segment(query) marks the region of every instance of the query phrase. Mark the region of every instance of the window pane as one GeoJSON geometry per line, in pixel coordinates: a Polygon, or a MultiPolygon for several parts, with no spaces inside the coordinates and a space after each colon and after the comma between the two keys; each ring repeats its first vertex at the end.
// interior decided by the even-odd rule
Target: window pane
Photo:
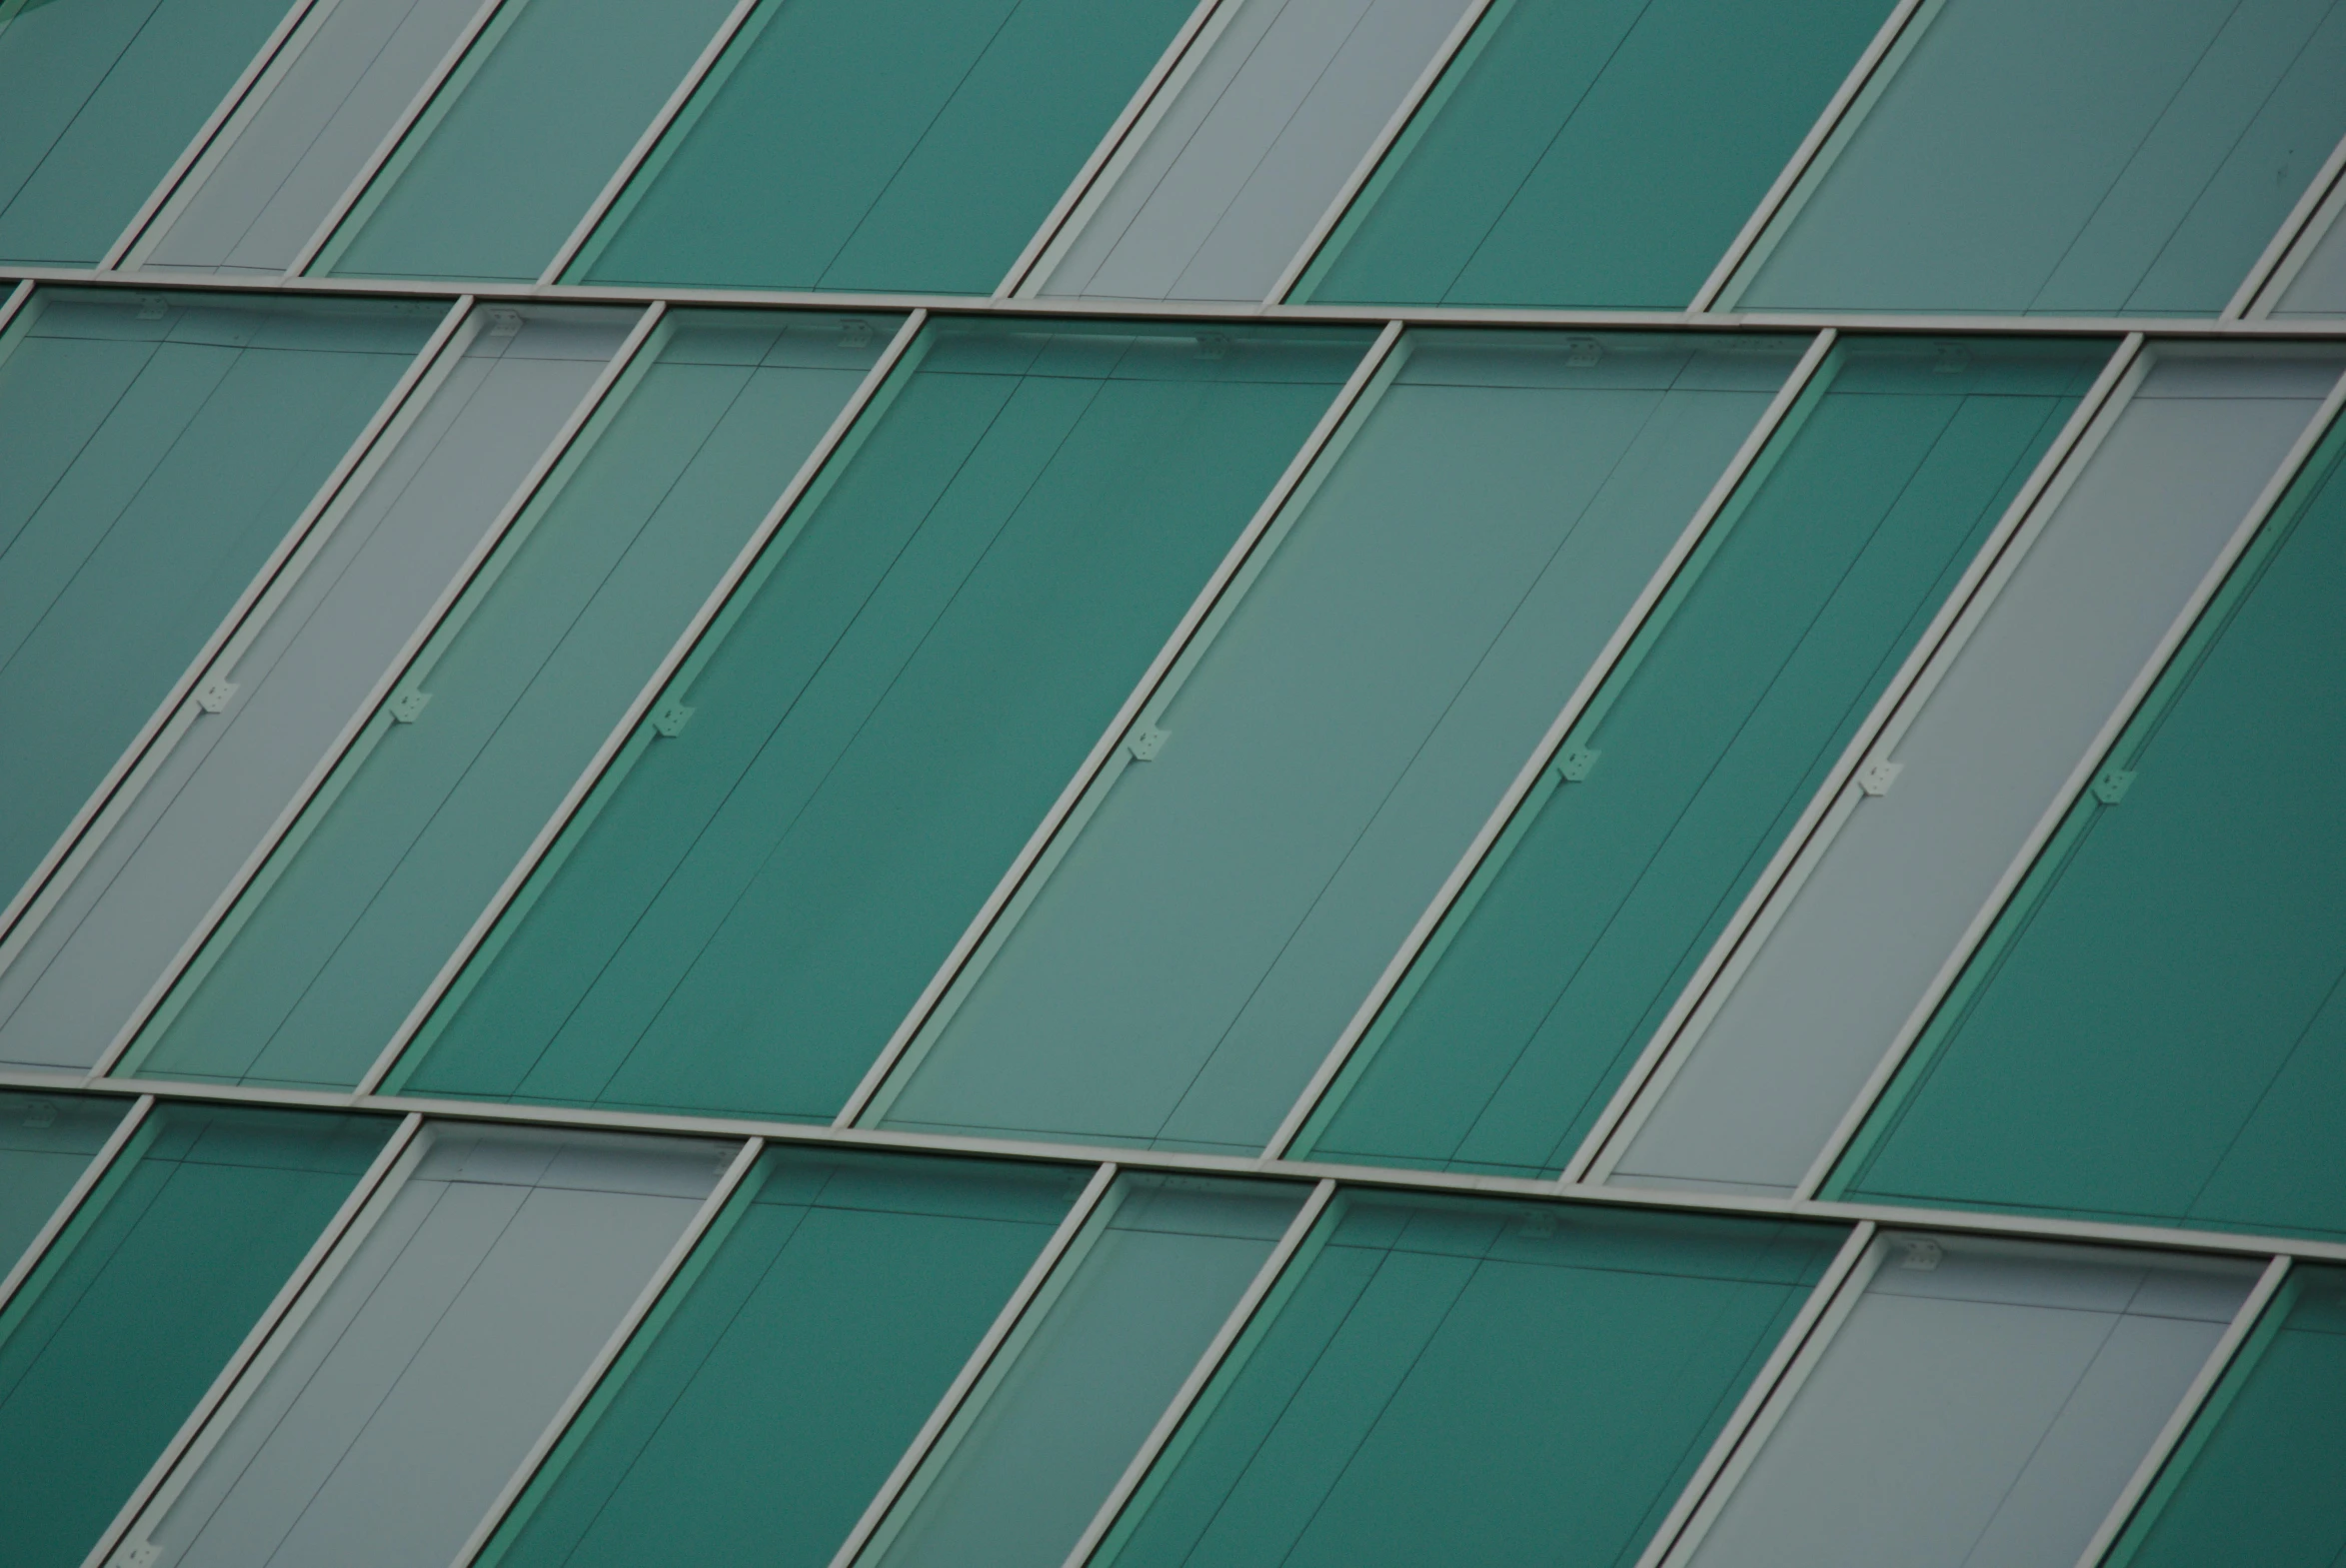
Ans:
{"type": "Polygon", "coordinates": [[[1194,8],[1190,0],[768,0],[748,22],[571,273],[594,282],[991,293],[1194,8]]]}
{"type": "Polygon", "coordinates": [[[1923,1036],[1844,1179],[1856,1191],[2258,1230],[2346,1234],[2346,1195],[2333,1178],[2346,1109],[2346,1011],[2337,992],[2346,966],[2346,846],[2332,782],[2346,706],[2346,641],[2336,613],[2346,582],[2346,435],[2334,435],[2117,743],[1923,1036]]]}
{"type": "Polygon", "coordinates": [[[1690,1561],[1693,1568],[1814,1568],[1814,1564],[1895,1562],[1913,1568],[2072,1568],[2245,1297],[2257,1273],[2253,1263],[2006,1244],[1966,1238],[1889,1237],[1883,1262],[1791,1400],[1690,1561]]]}
{"type": "Polygon", "coordinates": [[[0,755],[0,887],[15,892],[168,694],[410,363],[445,306],[42,292],[0,346],[0,734],[13,738],[0,755]]]}
{"type": "Polygon", "coordinates": [[[1805,0],[1761,6],[1723,6],[1692,0],[1497,0],[1305,276],[1294,297],[1313,301],[1678,309],[1691,300],[1888,15],[1886,0],[1805,0]]]}
{"type": "Polygon", "coordinates": [[[1257,548],[1250,582],[1210,638],[1193,644],[1136,727],[1168,736],[1157,756],[1104,778],[1012,924],[1000,925],[915,1049],[929,1048],[885,1112],[887,1125],[931,1131],[990,1131],[1249,1153],[1260,1149],[1791,369],[1805,339],[1707,347],[1684,337],[1429,333],[1403,340],[1400,368],[1325,459],[1287,529],[1257,548]]]}
{"type": "Polygon", "coordinates": [[[667,0],[652,6],[632,0],[521,0],[504,6],[311,270],[360,277],[469,278],[533,281],[543,272],[699,55],[730,8],[726,0],[667,0]]]}
{"type": "Polygon", "coordinates": [[[283,1331],[126,1539],[154,1567],[395,1568],[451,1561],[676,1242],[739,1145],[457,1125],[428,1129],[405,1174],[328,1266],[331,1277],[296,1306],[283,1331]]]}
{"type": "Polygon", "coordinates": [[[416,1092],[830,1118],[837,1111],[1083,761],[1356,362],[1366,334],[1039,329],[974,321],[939,327],[821,497],[810,498],[660,702],[691,710],[689,729],[664,734],[658,712],[636,735],[402,1064],[416,1092]]]}
{"type": "Polygon", "coordinates": [[[286,12],[286,0],[84,0],[54,5],[33,0],[0,19],[0,259],[84,267],[99,261],[223,98],[286,12]]]}
{"type": "Polygon", "coordinates": [[[891,323],[818,316],[680,313],[669,318],[480,573],[138,1041],[119,1070],[151,1075],[348,1086],[364,1074],[885,347],[891,323]]]}
{"type": "Polygon", "coordinates": [[[2048,515],[1966,642],[1950,656],[1892,751],[1902,770],[1889,793],[1857,800],[1798,885],[1788,889],[1715,1012],[1620,1167],[1619,1180],[1742,1184],[1786,1192],[1800,1181],[2061,786],[2334,382],[2338,359],[2170,354],[2161,357],[2060,484],[2048,515]]]}
{"type": "Polygon", "coordinates": [[[0,1093],[0,1278],[16,1263],[129,1108],[129,1100],[9,1091],[0,1093]]]}
{"type": "Polygon", "coordinates": [[[151,1113],[0,1317],[0,1511],[8,1518],[11,1568],[76,1568],[351,1190],[395,1124],[387,1118],[164,1104],[151,1113]]]}
{"type": "Polygon", "coordinates": [[[1474,1568],[1541,1562],[1564,1568],[1628,1568],[1669,1508],[1828,1261],[1839,1234],[1823,1227],[1354,1193],[1340,1198],[1235,1347],[1095,1561],[1118,1568],[1209,1563],[1231,1568],[1334,1568],[1371,1562],[1436,1562],[1474,1568]]]}
{"type": "Polygon", "coordinates": [[[2232,6],[2173,0],[2117,7],[2102,0],[1949,0],[1920,14],[1913,29],[1756,252],[1737,302],[1744,307],[2003,312],[2213,314],[2224,306],[2346,128],[2346,7],[2333,0],[2251,0],[2232,6]]]}
{"type": "Polygon", "coordinates": [[[2327,227],[2274,308],[2275,316],[2346,314],[2346,221],[2341,221],[2341,214],[2346,212],[2346,194],[2330,200],[2327,227]]]}
{"type": "Polygon", "coordinates": [[[479,1560],[480,1568],[638,1568],[647,1563],[719,1563],[749,1554],[772,1568],[823,1568],[1038,1255],[1090,1172],[1062,1167],[841,1155],[777,1148],[766,1155],[567,1433],[479,1560]]]}
{"type": "Polygon", "coordinates": [[[1859,339],[1837,349],[1617,666],[1355,1054],[1308,1142],[1314,1155],[1533,1175],[1566,1160],[1994,526],[2107,354],[2098,343],[1859,339]]]}
{"type": "Polygon", "coordinates": [[[1169,89],[1170,102],[1129,159],[1103,178],[1107,188],[1072,221],[1073,237],[1057,260],[1047,258],[1042,292],[1054,296],[1250,301],[1263,299],[1463,13],[1464,0],[1241,0],[1221,8],[1193,70],[1169,89]]]}

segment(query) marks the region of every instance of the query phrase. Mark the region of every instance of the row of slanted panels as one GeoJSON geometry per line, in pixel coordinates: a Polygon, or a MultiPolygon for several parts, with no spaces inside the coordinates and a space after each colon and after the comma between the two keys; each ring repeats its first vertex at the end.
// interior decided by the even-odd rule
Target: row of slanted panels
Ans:
{"type": "Polygon", "coordinates": [[[2071,1568],[2098,1543],[2112,1568],[2326,1568],[2346,1545],[2338,1408],[2346,1396],[2346,1268],[1602,1206],[645,1136],[187,1103],[0,1097],[0,1259],[34,1242],[0,1318],[0,1481],[12,1568],[418,1568],[755,1562],[770,1568],[962,1568],[962,1564],[1354,1565],[1771,1568],[1893,1562],[1908,1568],[2071,1568]]]}
{"type": "MultiPolygon", "coordinates": [[[[2346,121],[2346,0],[1788,0],[1740,7],[1690,0],[14,0],[0,7],[0,261],[192,272],[961,293],[1025,292],[1100,298],[1358,302],[1680,309],[1696,298],[1772,191],[1786,198],[1716,303],[1749,308],[2215,315],[2303,200],[2318,200],[2346,121]],[[1804,148],[1806,171],[1787,193],[1777,183],[1804,148]]],[[[2332,203],[2269,294],[2281,312],[2346,310],[2346,233],[2332,203]]]]}
{"type": "Polygon", "coordinates": [[[2335,420],[2346,348],[1943,338],[1276,329],[693,311],[474,310],[416,357],[441,308],[43,291],[11,329],[0,381],[0,883],[15,891],[0,957],[0,1065],[22,1072],[458,1097],[1724,1190],[1962,1204],[2317,1236],[2346,1234],[2333,1153],[2346,1120],[2346,835],[2336,797],[2346,740],[2346,427],[2335,420]]]}

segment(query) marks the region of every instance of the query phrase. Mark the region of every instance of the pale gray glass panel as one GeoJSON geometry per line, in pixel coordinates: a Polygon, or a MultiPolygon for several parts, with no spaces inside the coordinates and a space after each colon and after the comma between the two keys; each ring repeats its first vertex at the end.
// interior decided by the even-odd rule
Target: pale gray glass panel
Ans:
{"type": "Polygon", "coordinates": [[[1166,110],[1093,210],[1043,286],[1045,295],[1114,298],[1255,301],[1263,299],[1465,9],[1465,0],[1239,0],[1166,110]]]}
{"type": "Polygon", "coordinates": [[[1799,1181],[1998,880],[2337,378],[2338,356],[2197,356],[2179,350],[2156,363],[2076,477],[1992,606],[1939,678],[1891,755],[1902,767],[1888,794],[1863,797],[1793,894],[1626,1152],[1612,1178],[1623,1183],[1785,1191],[1799,1181]]]}
{"type": "Polygon", "coordinates": [[[1080,829],[992,960],[957,987],[885,1123],[929,1130],[985,1129],[1239,1153],[1260,1148],[1786,376],[1804,339],[1757,340],[1716,349],[1681,337],[1431,333],[1403,342],[1406,364],[1335,456],[1223,626],[1175,672],[1176,693],[1147,716],[1170,737],[1152,761],[1113,768],[1096,786],[1080,829]]]}
{"type": "Polygon", "coordinates": [[[2030,1247],[1967,1238],[1897,1236],[1887,1239],[1882,1265],[1791,1400],[1690,1561],[1697,1568],[1815,1568],[1828,1564],[1897,1564],[1901,1568],[2071,1568],[2253,1285],[2256,1265],[2076,1248],[2030,1247]]]}
{"type": "Polygon", "coordinates": [[[10,1270],[129,1108],[130,1101],[8,1091],[0,1093],[0,1277],[10,1270]]]}
{"type": "Polygon", "coordinates": [[[86,1068],[94,1064],[320,763],[627,334],[633,312],[493,309],[475,318],[470,344],[357,493],[322,521],[326,541],[226,676],[237,689],[219,714],[200,711],[41,925],[0,970],[0,1061],[86,1068]]]}
{"type": "Polygon", "coordinates": [[[860,1561],[889,1568],[1027,1568],[1064,1559],[1299,1208],[1305,1189],[1130,1173],[1122,1178],[968,1401],[860,1561]]]}
{"type": "Polygon", "coordinates": [[[445,1126],[430,1129],[423,1158],[295,1312],[128,1539],[127,1551],[151,1544],[153,1568],[440,1568],[451,1560],[684,1230],[739,1146],[696,1140],[445,1126]]]}
{"type": "Polygon", "coordinates": [[[2328,221],[2312,250],[2272,310],[2277,316],[2346,314],[2346,188],[2342,188],[2330,200],[2327,211],[2320,216],[2328,221]]]}
{"type": "Polygon", "coordinates": [[[281,273],[290,265],[454,43],[483,0],[324,0],[289,47],[294,55],[256,108],[237,116],[163,216],[159,237],[146,243],[144,269],[206,273],[281,273]]]}

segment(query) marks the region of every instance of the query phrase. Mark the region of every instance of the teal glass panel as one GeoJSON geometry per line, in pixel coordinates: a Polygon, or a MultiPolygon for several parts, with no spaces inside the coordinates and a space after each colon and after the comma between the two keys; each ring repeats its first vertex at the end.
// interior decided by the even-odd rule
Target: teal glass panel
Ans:
{"type": "Polygon", "coordinates": [[[168,695],[412,361],[446,306],[63,292],[37,294],[0,347],[0,901],[17,889],[168,695]]]}
{"type": "Polygon", "coordinates": [[[1366,333],[1064,327],[961,321],[928,332],[847,455],[833,463],[628,743],[389,1079],[418,1092],[644,1108],[730,1110],[825,1121],[837,1112],[1113,718],[1358,359],[1366,333]]]}
{"type": "Polygon", "coordinates": [[[1089,1172],[1065,1167],[844,1155],[778,1147],[762,1158],[562,1438],[478,1560],[478,1568],[640,1568],[640,1564],[755,1561],[770,1568],[820,1568],[830,1560],[1064,1217],[1089,1172]]]}
{"type": "Polygon", "coordinates": [[[11,1568],[76,1568],[350,1192],[394,1125],[388,1118],[165,1104],[151,1112],[0,1316],[0,1501],[11,1568]]]}
{"type": "Polygon", "coordinates": [[[287,0],[7,0],[0,4],[0,259],[39,264],[92,266],[103,257],[248,65],[287,10],[287,0]]]}
{"type": "Polygon", "coordinates": [[[1114,762],[1047,862],[962,975],[898,1074],[902,1090],[876,1104],[889,1126],[928,1131],[980,1131],[1248,1153],[1261,1148],[1764,410],[1809,340],[1429,332],[1404,338],[1205,634],[1191,644],[1135,726],[1168,737],[1148,763],[1114,762]]]}
{"type": "Polygon", "coordinates": [[[128,1100],[0,1091],[0,1278],[13,1267],[128,1110],[128,1100]]]}
{"type": "Polygon", "coordinates": [[[1094,1559],[1105,1568],[1215,1564],[1235,1568],[1353,1568],[1362,1563],[1446,1563],[1461,1568],[1625,1568],[1635,1561],[1828,1262],[1841,1233],[1819,1226],[1358,1193],[1340,1196],[1251,1322],[1094,1559]]]}
{"type": "Polygon", "coordinates": [[[1129,1173],[1111,1191],[911,1482],[858,1562],[890,1568],[1012,1568],[1064,1561],[1299,1209],[1306,1188],[1129,1173]]]}
{"type": "Polygon", "coordinates": [[[2216,314],[2227,302],[2346,129],[2346,7],[2337,0],[2253,0],[2215,6],[2199,0],[1946,0],[1925,6],[1759,245],[1725,301],[1747,308],[2087,314],[2216,314]]]}
{"type": "Polygon", "coordinates": [[[1313,1156],[1529,1175],[1558,1168],[1574,1149],[2106,358],[2103,344],[1988,340],[1958,346],[1887,338],[1839,345],[1631,643],[1357,1048],[1302,1140],[1313,1156]]]}
{"type": "Polygon", "coordinates": [[[1496,0],[1339,225],[1292,296],[1305,301],[1678,309],[1690,302],[1888,15],[1886,0],[1801,0],[1762,6],[1721,6],[1706,0],[1496,0]]]}
{"type": "Polygon", "coordinates": [[[812,315],[677,312],[664,320],[413,663],[116,1069],[145,1076],[349,1087],[367,1070],[691,620],[884,348],[890,323],[812,315]]]}
{"type": "Polygon", "coordinates": [[[510,0],[497,14],[310,270],[348,276],[533,281],[546,269],[712,37],[730,8],[727,0],[510,0]]]}
{"type": "Polygon", "coordinates": [[[2166,1224],[2346,1235],[2346,1189],[2335,1178],[2338,1141],[2346,1119],[2346,841],[2331,784],[2346,727],[2346,629],[2336,612],[2346,589],[2346,429],[2330,435],[2122,734],[1953,987],[1830,1185],[1857,1197],[2095,1215],[2166,1224]]]}
{"type": "Polygon", "coordinates": [[[2346,1470],[2346,1429],[2338,1418],[2346,1403],[2346,1270],[2300,1265],[2290,1274],[2105,1561],[2105,1568],[2198,1568],[2226,1562],[2253,1563],[2260,1568],[2332,1568],[2346,1556],[2346,1493],[2338,1479],[2346,1470]]]}
{"type": "Polygon", "coordinates": [[[1183,0],[767,0],[748,21],[569,273],[573,281],[986,294],[995,289],[1194,7],[1183,0]]]}

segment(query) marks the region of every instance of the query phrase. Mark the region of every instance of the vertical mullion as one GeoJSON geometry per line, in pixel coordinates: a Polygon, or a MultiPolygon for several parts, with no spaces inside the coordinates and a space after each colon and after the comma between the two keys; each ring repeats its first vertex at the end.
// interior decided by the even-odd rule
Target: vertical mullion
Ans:
{"type": "Polygon", "coordinates": [[[905,318],[899,330],[755,530],[525,851],[362,1078],[355,1093],[374,1094],[572,819],[643,722],[655,702],[688,659],[809,490],[920,335],[928,318],[926,310],[916,309],[905,318]]]}
{"type": "Polygon", "coordinates": [[[154,1094],[140,1094],[81,1171],[53,1212],[0,1279],[0,1312],[4,1312],[16,1293],[124,1148],[156,1103],[154,1094]]]}
{"type": "Polygon", "coordinates": [[[1119,749],[1125,735],[1199,630],[1313,466],[1319,454],[1342,426],[1400,340],[1403,324],[1389,321],[1358,363],[1063,790],[1033,832],[834,1119],[834,1127],[853,1127],[881,1091],[937,1006],[1119,749]]]}
{"type": "Polygon", "coordinates": [[[1284,1116],[1262,1151],[1263,1160],[1282,1159],[1305,1123],[1513,817],[1553,762],[1555,754],[1633,644],[1638,633],[1824,363],[1838,334],[1831,328],[1817,333],[1595,658],[1563,706],[1284,1116]]]}
{"type": "MultiPolygon", "coordinates": [[[[1793,1193],[1796,1202],[1816,1195],[1904,1063],[1942,1001],[2061,822],[2086,786],[2237,561],[2269,517],[2346,404],[2346,376],[2341,376],[2292,446],[2122,696],[1909,1014],[1885,1054],[1793,1193]]],[[[1923,706],[1918,701],[1909,708],[1909,717],[1923,706]]]]}
{"type": "Polygon", "coordinates": [[[2266,319],[2296,276],[2311,252],[2338,219],[2336,197],[2346,200],[2346,138],[2342,138],[2293,207],[2220,315],[2219,320],[2266,319]]]}
{"type": "Polygon", "coordinates": [[[1097,1549],[1329,1204],[1337,1188],[1333,1179],[1322,1179],[1314,1187],[1167,1407],[1065,1561],[1066,1568],[1081,1568],[1097,1549]]]}

